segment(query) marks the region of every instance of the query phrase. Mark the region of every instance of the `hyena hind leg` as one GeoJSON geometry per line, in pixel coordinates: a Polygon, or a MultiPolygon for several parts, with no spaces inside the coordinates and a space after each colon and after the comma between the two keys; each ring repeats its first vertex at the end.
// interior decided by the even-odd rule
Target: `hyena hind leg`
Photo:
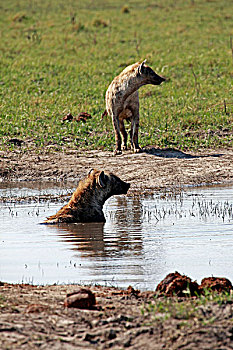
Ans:
{"type": "Polygon", "coordinates": [[[115,117],[113,113],[112,118],[113,126],[115,134],[115,140],[116,144],[115,146],[114,155],[117,155],[122,154],[121,145],[122,141],[121,140],[120,129],[118,117],[117,119],[116,116],[115,117]]]}
{"type": "Polygon", "coordinates": [[[119,120],[119,125],[120,129],[123,139],[123,145],[122,149],[125,150],[127,150],[127,133],[125,129],[124,122],[123,120],[119,120]]]}
{"type": "Polygon", "coordinates": [[[119,115],[119,125],[120,129],[123,139],[123,150],[127,150],[127,133],[125,129],[124,121],[131,121],[131,119],[133,115],[131,108],[127,108],[127,106],[119,115]]]}
{"type": "Polygon", "coordinates": [[[142,150],[141,149],[138,143],[138,139],[139,121],[139,113],[137,113],[135,117],[135,114],[131,121],[131,129],[130,133],[131,147],[133,149],[134,153],[138,153],[142,150]]]}

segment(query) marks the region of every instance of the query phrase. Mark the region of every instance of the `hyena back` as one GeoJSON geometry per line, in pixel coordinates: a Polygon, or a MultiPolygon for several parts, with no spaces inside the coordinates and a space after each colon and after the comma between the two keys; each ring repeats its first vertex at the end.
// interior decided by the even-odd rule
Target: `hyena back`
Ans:
{"type": "Polygon", "coordinates": [[[49,217],[44,222],[44,224],[72,223],[85,222],[105,222],[105,218],[103,212],[103,206],[105,201],[110,197],[114,195],[126,194],[130,186],[130,184],[123,181],[115,175],[109,172],[100,171],[93,168],[84,179],[80,181],[69,202],[59,210],[56,214],[49,217]]]}
{"type": "Polygon", "coordinates": [[[131,121],[130,139],[131,145],[135,153],[140,151],[140,148],[138,144],[139,112],[139,100],[138,89],[142,86],[147,84],[160,85],[165,79],[154,72],[149,66],[145,65],[145,60],[142,63],[138,62],[125,68],[112,82],[109,86],[106,93],[106,107],[107,113],[111,116],[115,133],[116,148],[115,149],[114,154],[121,154],[121,132],[123,139],[123,149],[127,149],[127,134],[124,125],[124,120],[127,119],[131,121]]]}

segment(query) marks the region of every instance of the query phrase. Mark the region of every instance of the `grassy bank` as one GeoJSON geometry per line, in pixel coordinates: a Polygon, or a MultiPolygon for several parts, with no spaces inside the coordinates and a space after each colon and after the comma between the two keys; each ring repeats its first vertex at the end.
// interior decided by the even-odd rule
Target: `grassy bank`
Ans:
{"type": "Polygon", "coordinates": [[[217,308],[224,308],[224,306],[233,302],[232,297],[232,293],[227,292],[219,293],[211,291],[206,288],[204,295],[199,296],[192,298],[183,299],[174,297],[170,298],[161,298],[155,299],[147,304],[141,307],[141,313],[144,315],[154,315],[155,320],[165,320],[171,318],[180,320],[184,321],[183,325],[187,325],[193,321],[197,321],[205,325],[209,323],[213,323],[217,318],[215,312],[217,308]],[[205,309],[209,309],[209,314],[203,312],[203,308],[205,309]]]}
{"type": "Polygon", "coordinates": [[[134,62],[147,58],[149,64],[160,74],[168,78],[167,82],[158,87],[152,86],[143,87],[140,91],[140,110],[141,114],[140,141],[141,146],[152,145],[159,147],[176,147],[180,149],[206,147],[233,146],[233,112],[232,84],[233,72],[232,36],[233,4],[227,0],[185,0],[131,1],[96,0],[72,1],[52,0],[48,1],[30,0],[11,0],[0,3],[0,26],[1,74],[0,78],[1,104],[0,136],[2,141],[1,147],[14,147],[7,142],[12,138],[19,138],[40,149],[54,145],[56,149],[79,148],[91,148],[114,149],[114,138],[111,122],[108,116],[101,122],[101,115],[105,108],[104,97],[107,87],[113,78],[126,66],[134,62]],[[82,111],[88,112],[94,117],[85,123],[81,122],[62,123],[62,117],[69,112],[75,115],[82,111]]]}

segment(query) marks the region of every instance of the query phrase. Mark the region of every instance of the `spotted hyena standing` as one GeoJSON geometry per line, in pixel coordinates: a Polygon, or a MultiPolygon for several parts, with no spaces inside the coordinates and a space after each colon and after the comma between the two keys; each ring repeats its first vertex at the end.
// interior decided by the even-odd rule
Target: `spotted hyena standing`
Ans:
{"type": "Polygon", "coordinates": [[[118,177],[111,173],[93,169],[88,173],[87,177],[80,181],[77,188],[68,203],[57,212],[56,214],[49,217],[43,222],[46,224],[68,223],[89,222],[105,222],[105,218],[103,212],[103,206],[106,200],[113,195],[126,194],[130,186],[130,184],[123,181],[118,177]]]}
{"type": "Polygon", "coordinates": [[[121,154],[121,133],[123,137],[123,149],[127,149],[127,134],[124,125],[124,120],[127,119],[131,121],[131,127],[130,136],[131,146],[135,152],[139,152],[140,148],[138,144],[139,112],[139,100],[138,89],[142,86],[147,84],[160,85],[165,79],[154,72],[149,66],[145,65],[145,60],[142,63],[138,62],[125,68],[112,82],[109,86],[106,93],[106,111],[111,116],[115,133],[116,147],[114,154],[121,154]]]}

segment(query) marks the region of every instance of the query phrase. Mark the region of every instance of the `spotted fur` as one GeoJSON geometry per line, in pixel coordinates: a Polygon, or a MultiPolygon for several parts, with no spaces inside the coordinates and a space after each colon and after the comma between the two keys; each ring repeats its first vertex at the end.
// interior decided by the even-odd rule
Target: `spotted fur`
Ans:
{"type": "Polygon", "coordinates": [[[105,218],[103,212],[103,206],[106,200],[113,195],[126,194],[130,186],[130,184],[123,181],[118,177],[111,173],[92,169],[84,179],[80,181],[69,202],[59,210],[56,214],[49,217],[44,221],[44,224],[72,223],[85,222],[105,222],[105,218]]]}
{"type": "Polygon", "coordinates": [[[123,149],[127,149],[127,135],[124,124],[124,120],[130,120],[131,122],[130,138],[131,146],[135,152],[139,152],[140,150],[138,143],[139,115],[139,100],[138,89],[142,86],[147,84],[160,85],[165,79],[154,72],[149,66],[145,65],[145,60],[142,63],[138,62],[125,68],[112,82],[109,86],[106,93],[106,111],[111,116],[115,133],[116,148],[115,149],[114,154],[121,154],[121,133],[123,138],[123,149]]]}

